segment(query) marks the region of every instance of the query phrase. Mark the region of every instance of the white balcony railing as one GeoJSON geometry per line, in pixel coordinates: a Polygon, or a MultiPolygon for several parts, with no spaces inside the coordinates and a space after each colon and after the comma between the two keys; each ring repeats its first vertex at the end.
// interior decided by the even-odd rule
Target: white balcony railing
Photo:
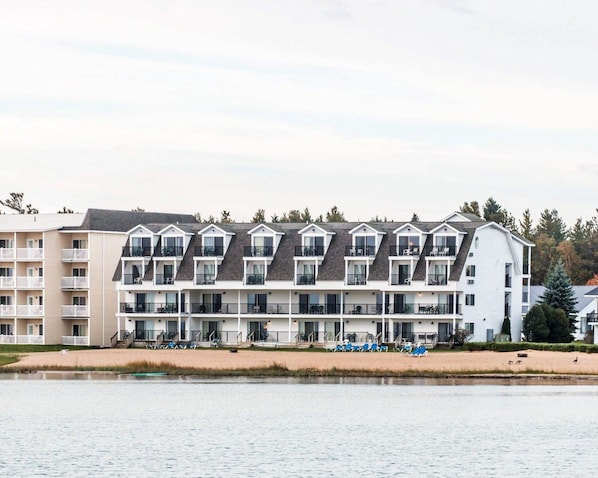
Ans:
{"type": "Polygon", "coordinates": [[[43,305],[17,305],[16,308],[17,315],[21,317],[38,317],[44,315],[44,309],[43,305]]]}
{"type": "Polygon", "coordinates": [[[42,260],[44,257],[44,250],[39,248],[17,248],[17,259],[24,260],[42,260]]]}
{"type": "Polygon", "coordinates": [[[89,317],[89,306],[81,305],[62,305],[62,317],[89,317]]]}
{"type": "Polygon", "coordinates": [[[0,248],[0,260],[14,260],[16,256],[16,249],[14,248],[0,248]]]}
{"type": "Polygon", "coordinates": [[[43,336],[37,335],[17,335],[16,338],[16,343],[19,344],[34,344],[41,345],[45,342],[43,336]]]}
{"type": "Polygon", "coordinates": [[[14,288],[15,286],[15,277],[12,277],[0,276],[0,288],[14,288]]]}
{"type": "Polygon", "coordinates": [[[38,289],[44,287],[44,277],[24,276],[22,277],[17,277],[17,288],[32,289],[38,289]]]}
{"type": "Polygon", "coordinates": [[[89,249],[62,249],[62,261],[72,262],[79,261],[85,261],[89,260],[89,249]]]}
{"type": "Polygon", "coordinates": [[[13,335],[0,335],[0,344],[15,344],[16,342],[16,337],[13,335]]]}
{"type": "Polygon", "coordinates": [[[15,310],[16,310],[14,305],[0,305],[0,316],[6,317],[7,316],[14,316],[15,314],[15,310]]]}
{"type": "Polygon", "coordinates": [[[89,277],[62,277],[61,281],[61,285],[63,289],[80,289],[89,288],[89,277]]]}
{"type": "Polygon", "coordinates": [[[81,346],[88,346],[89,344],[89,337],[87,336],[62,336],[62,345],[81,346]]]}

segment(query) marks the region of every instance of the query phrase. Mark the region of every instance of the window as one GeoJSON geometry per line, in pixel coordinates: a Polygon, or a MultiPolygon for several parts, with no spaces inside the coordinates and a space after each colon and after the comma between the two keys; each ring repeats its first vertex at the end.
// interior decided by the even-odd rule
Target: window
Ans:
{"type": "Polygon", "coordinates": [[[466,267],[466,276],[469,277],[475,277],[476,273],[475,265],[469,265],[467,266],[466,267]]]}
{"type": "Polygon", "coordinates": [[[87,240],[75,239],[72,241],[73,247],[73,249],[87,249],[87,240]]]}
{"type": "Polygon", "coordinates": [[[511,265],[512,264],[508,263],[506,264],[505,265],[505,287],[510,288],[511,286],[511,265]]]}
{"type": "Polygon", "coordinates": [[[473,335],[474,333],[474,323],[466,323],[464,324],[465,328],[465,331],[473,335]]]}
{"type": "Polygon", "coordinates": [[[470,306],[474,306],[475,304],[475,295],[473,294],[466,294],[465,297],[465,305],[470,306]]]}
{"type": "Polygon", "coordinates": [[[86,269],[84,268],[73,268],[73,277],[86,277],[86,269]]]}
{"type": "Polygon", "coordinates": [[[73,331],[73,336],[87,336],[87,325],[81,324],[73,324],[73,328],[72,333],[73,331]]]}
{"type": "Polygon", "coordinates": [[[12,296],[0,296],[0,305],[12,305],[12,296]]]}
{"type": "Polygon", "coordinates": [[[84,296],[73,296],[73,305],[78,306],[85,306],[86,304],[86,297],[84,296]]]}
{"type": "Polygon", "coordinates": [[[13,335],[13,329],[12,324],[0,324],[0,335],[13,335]]]}

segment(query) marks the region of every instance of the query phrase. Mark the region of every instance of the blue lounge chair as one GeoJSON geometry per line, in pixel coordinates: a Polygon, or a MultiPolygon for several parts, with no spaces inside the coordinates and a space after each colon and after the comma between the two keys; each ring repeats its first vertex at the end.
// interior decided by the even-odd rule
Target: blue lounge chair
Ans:
{"type": "Polygon", "coordinates": [[[368,343],[366,343],[362,345],[359,351],[362,352],[368,352],[370,349],[370,347],[368,343]]]}
{"type": "Polygon", "coordinates": [[[414,349],[413,352],[411,354],[412,356],[419,357],[426,356],[428,353],[425,347],[421,345],[414,349]]]}
{"type": "Polygon", "coordinates": [[[375,352],[379,351],[378,344],[376,343],[372,343],[371,346],[370,351],[375,352]]]}
{"type": "Polygon", "coordinates": [[[345,349],[343,349],[347,352],[351,352],[353,349],[353,344],[352,344],[349,342],[345,344],[345,349]]]}
{"type": "Polygon", "coordinates": [[[361,346],[356,344],[354,344],[351,351],[353,352],[357,352],[361,350],[361,346]]]}
{"type": "Polygon", "coordinates": [[[340,352],[344,351],[344,346],[340,344],[337,344],[333,351],[336,352],[340,352]]]}
{"type": "Polygon", "coordinates": [[[378,349],[381,352],[388,352],[388,350],[389,350],[387,345],[380,345],[378,349]]]}

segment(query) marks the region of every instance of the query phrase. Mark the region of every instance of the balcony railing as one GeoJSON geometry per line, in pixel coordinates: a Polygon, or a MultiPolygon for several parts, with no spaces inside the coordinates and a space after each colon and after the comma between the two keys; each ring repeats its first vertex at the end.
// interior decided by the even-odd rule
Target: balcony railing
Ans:
{"type": "Polygon", "coordinates": [[[44,343],[44,339],[43,335],[17,335],[16,338],[16,343],[19,344],[30,344],[41,345],[44,343]]]}
{"type": "Polygon", "coordinates": [[[248,274],[245,281],[246,285],[263,285],[265,280],[265,275],[263,274],[248,274]]]}
{"type": "Polygon", "coordinates": [[[122,249],[122,257],[152,257],[152,247],[132,246],[124,246],[122,249]]]}
{"type": "Polygon", "coordinates": [[[391,274],[391,285],[409,285],[411,284],[411,280],[410,276],[402,274],[391,274]]]}
{"type": "Polygon", "coordinates": [[[460,314],[461,306],[456,307],[449,304],[416,303],[407,303],[405,304],[398,304],[390,307],[392,314],[420,315],[441,314],[460,314]]]}
{"type": "Polygon", "coordinates": [[[428,246],[424,248],[424,255],[427,257],[454,257],[456,254],[456,250],[457,250],[456,246],[444,246],[438,245],[436,246],[428,246]]]}
{"type": "Polygon", "coordinates": [[[62,317],[89,317],[89,306],[83,305],[62,305],[62,317]]]}
{"type": "Polygon", "coordinates": [[[140,275],[128,274],[124,274],[123,277],[122,283],[126,285],[141,285],[143,282],[142,278],[140,275]]]}
{"type": "MultiPolygon", "coordinates": [[[[178,313],[178,308],[177,304],[165,303],[159,303],[148,302],[144,303],[120,303],[119,309],[121,313],[140,313],[144,314],[167,313],[178,313]]],[[[181,312],[185,314],[185,304],[182,303],[181,312]]]]}
{"type": "Polygon", "coordinates": [[[298,274],[296,278],[296,284],[299,285],[313,285],[316,283],[314,274],[298,274]]]}
{"type": "Polygon", "coordinates": [[[273,257],[273,246],[244,246],[244,257],[273,257]]]}
{"type": "Polygon", "coordinates": [[[36,289],[44,287],[44,277],[36,277],[24,276],[22,277],[17,277],[17,288],[30,289],[36,289]]]}
{"type": "Polygon", "coordinates": [[[181,246],[157,246],[154,250],[154,256],[161,257],[182,257],[184,254],[184,248],[181,246]]]}
{"type": "Polygon", "coordinates": [[[170,285],[174,284],[174,277],[170,275],[158,274],[156,274],[154,279],[154,283],[157,285],[170,285]]]}
{"type": "Polygon", "coordinates": [[[89,260],[89,249],[62,249],[61,258],[62,256],[62,261],[68,262],[85,261],[89,260]]]}
{"type": "Polygon", "coordinates": [[[36,317],[44,315],[44,309],[43,305],[17,305],[16,311],[18,316],[25,317],[36,317]]]}
{"type": "Polygon", "coordinates": [[[407,246],[391,245],[389,249],[389,256],[414,256],[416,257],[420,255],[421,250],[419,246],[407,246]]]}
{"type": "Polygon", "coordinates": [[[74,277],[62,277],[61,281],[61,285],[62,289],[82,289],[89,288],[89,277],[76,276],[74,277]]]}
{"type": "Polygon", "coordinates": [[[88,346],[89,344],[89,337],[87,336],[62,336],[62,345],[81,346],[88,346]]]}
{"type": "Polygon", "coordinates": [[[375,256],[376,252],[374,246],[357,246],[349,245],[345,247],[345,256],[368,257],[375,256]]]}
{"type": "Polygon", "coordinates": [[[447,276],[444,274],[429,274],[428,277],[428,285],[447,285],[447,276]]]}
{"type": "Polygon", "coordinates": [[[324,256],[324,246],[295,246],[295,250],[294,254],[295,256],[314,257],[324,256]]]}
{"type": "Polygon", "coordinates": [[[138,329],[134,330],[133,335],[135,340],[146,341],[151,341],[156,340],[156,339],[160,333],[163,333],[163,330],[136,330],[138,329]]]}
{"type": "Polygon", "coordinates": [[[18,248],[16,258],[22,260],[42,260],[44,257],[44,249],[38,248],[18,248]]]}
{"type": "Polygon", "coordinates": [[[16,249],[14,248],[0,248],[0,260],[14,260],[16,257],[16,249]]]}
{"type": "Polygon", "coordinates": [[[13,316],[15,315],[15,310],[16,310],[14,305],[0,305],[0,317],[13,316]]]}
{"type": "Polygon", "coordinates": [[[215,284],[215,275],[213,274],[196,274],[196,282],[194,282],[198,285],[211,285],[215,284]]]}
{"type": "Polygon", "coordinates": [[[0,335],[0,344],[15,344],[16,342],[16,338],[15,336],[11,334],[12,335],[0,335]]]}
{"type": "Polygon", "coordinates": [[[347,277],[347,285],[366,285],[367,282],[365,274],[348,274],[347,277]]]}
{"type": "Polygon", "coordinates": [[[207,304],[199,303],[191,303],[191,314],[236,314],[238,310],[238,304],[236,303],[212,304],[206,303],[207,304]]]}
{"type": "Polygon", "coordinates": [[[224,256],[224,246],[195,246],[194,251],[194,257],[220,257],[224,256]]]}
{"type": "Polygon", "coordinates": [[[14,288],[16,283],[15,277],[0,276],[0,288],[14,288]]]}

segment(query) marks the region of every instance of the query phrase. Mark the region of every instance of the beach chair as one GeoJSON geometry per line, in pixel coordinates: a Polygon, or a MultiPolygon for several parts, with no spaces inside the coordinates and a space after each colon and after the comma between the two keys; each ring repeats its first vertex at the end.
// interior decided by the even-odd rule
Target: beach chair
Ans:
{"type": "Polygon", "coordinates": [[[352,344],[349,342],[345,344],[345,346],[344,351],[349,352],[353,351],[353,344],[352,344]]]}
{"type": "Polygon", "coordinates": [[[422,345],[421,345],[417,347],[416,347],[411,354],[411,356],[418,357],[426,356],[428,353],[427,349],[422,345]]]}
{"type": "Polygon", "coordinates": [[[370,351],[375,352],[379,351],[379,348],[377,343],[372,343],[370,349],[370,351]]]}
{"type": "Polygon", "coordinates": [[[402,353],[409,354],[413,351],[413,347],[411,342],[407,342],[401,347],[400,352],[402,353]]]}
{"type": "Polygon", "coordinates": [[[333,351],[336,352],[343,352],[344,350],[344,346],[340,344],[337,344],[333,351]]]}
{"type": "Polygon", "coordinates": [[[366,343],[362,345],[359,350],[361,352],[368,352],[370,350],[369,345],[370,344],[366,343]]]}
{"type": "Polygon", "coordinates": [[[389,348],[388,349],[388,345],[380,345],[378,348],[379,351],[382,352],[388,352],[389,348]]]}

